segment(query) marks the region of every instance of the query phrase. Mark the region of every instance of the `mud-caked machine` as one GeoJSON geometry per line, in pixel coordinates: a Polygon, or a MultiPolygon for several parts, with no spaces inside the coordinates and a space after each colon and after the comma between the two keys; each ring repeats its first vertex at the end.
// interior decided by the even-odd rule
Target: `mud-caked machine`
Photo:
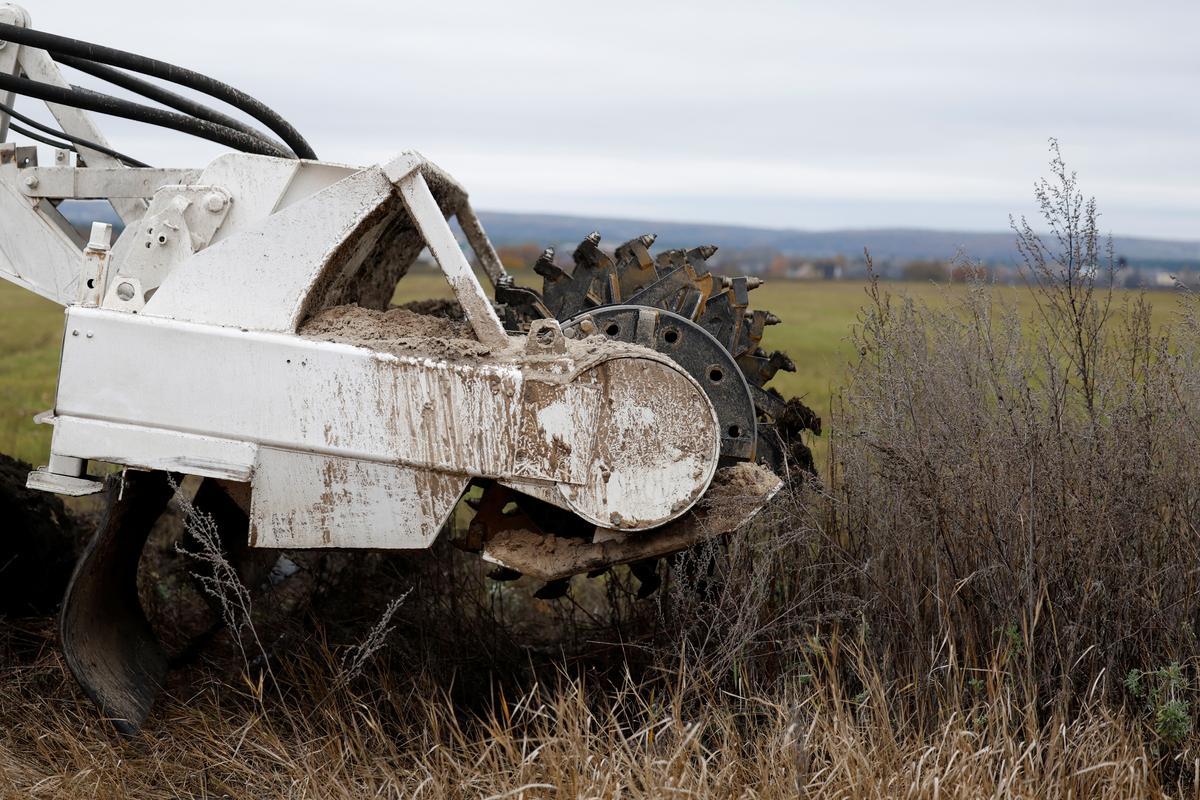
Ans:
{"type": "Polygon", "coordinates": [[[607,251],[595,233],[582,240],[565,269],[548,249],[534,265],[542,290],[521,287],[507,274],[459,183],[416,152],[366,167],[322,162],[291,124],[253,98],[212,78],[153,59],[35,30],[22,7],[2,5],[0,23],[0,276],[65,307],[63,342],[55,405],[38,419],[54,427],[49,463],[28,475],[28,487],[68,496],[106,492],[106,513],[76,567],[61,610],[61,639],[67,662],[89,697],[125,732],[138,729],[161,686],[168,662],[138,603],[135,579],[140,550],[183,475],[202,478],[191,502],[252,548],[428,548],[472,486],[474,518],[458,544],[497,565],[498,577],[534,576],[551,597],[574,575],[629,563],[651,585],[655,559],[736,529],[757,512],[788,478],[812,466],[801,432],[820,424],[803,405],[764,387],[777,370],[794,368],[786,356],[760,348],[764,327],[779,320],[748,305],[755,278],[717,278],[706,264],[715,247],[650,252],[653,236],[639,237],[607,251]],[[231,149],[203,168],[153,168],[111,148],[92,115],[119,116],[209,139],[231,149]],[[388,308],[398,282],[426,249],[452,288],[458,321],[388,308]],[[107,200],[124,226],[95,222],[81,235],[60,208],[70,200],[107,200]],[[62,65],[151,100],[140,103],[70,85],[62,65]],[[43,100],[57,125],[48,125],[20,112],[18,98],[43,100]],[[197,91],[234,107],[236,117],[194,100],[197,91]],[[105,480],[89,475],[89,461],[120,467],[105,480]],[[476,278],[470,256],[491,284],[491,297],[476,278]],[[14,132],[49,149],[11,143],[14,132]]]}

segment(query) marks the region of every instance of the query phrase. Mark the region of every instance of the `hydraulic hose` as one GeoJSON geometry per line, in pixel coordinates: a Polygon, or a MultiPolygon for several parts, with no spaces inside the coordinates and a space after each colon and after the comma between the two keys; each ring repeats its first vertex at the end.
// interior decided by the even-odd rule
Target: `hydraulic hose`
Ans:
{"type": "Polygon", "coordinates": [[[67,150],[74,150],[74,148],[70,143],[57,141],[34,131],[25,128],[16,123],[10,122],[9,129],[32,140],[57,148],[67,150]]]}
{"type": "Polygon", "coordinates": [[[307,142],[294,127],[266,105],[236,88],[207,76],[166,62],[84,41],[56,35],[5,23],[0,23],[0,39],[137,72],[191,88],[228,103],[263,123],[301,158],[316,159],[316,154],[307,142]]]}
{"type": "Polygon", "coordinates": [[[217,110],[131,74],[103,64],[59,53],[50,53],[56,61],[136,93],[186,114],[231,128],[256,137],[281,150],[286,149],[283,144],[268,137],[256,128],[217,110]]]}
{"type": "Polygon", "coordinates": [[[0,90],[51,102],[173,129],[228,146],[241,151],[266,155],[287,157],[291,155],[261,139],[213,122],[133,102],[85,89],[64,87],[9,75],[0,74],[0,90]]]}
{"type": "MultiPolygon", "coordinates": [[[[13,119],[18,120],[35,129],[49,135],[63,139],[72,144],[99,152],[120,160],[128,166],[143,168],[150,166],[142,162],[134,159],[108,147],[42,124],[18,112],[7,104],[0,102],[0,110],[7,114],[13,119]]],[[[10,124],[11,129],[31,139],[56,147],[67,149],[76,149],[60,142],[49,140],[15,124],[10,124]]]]}

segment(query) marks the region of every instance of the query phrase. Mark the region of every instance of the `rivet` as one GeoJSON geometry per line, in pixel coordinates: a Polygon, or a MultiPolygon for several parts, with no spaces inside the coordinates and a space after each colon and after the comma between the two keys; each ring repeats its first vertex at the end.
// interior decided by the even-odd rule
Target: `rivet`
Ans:
{"type": "Polygon", "coordinates": [[[92,331],[88,331],[86,334],[86,338],[90,339],[94,337],[94,333],[92,331]]]}

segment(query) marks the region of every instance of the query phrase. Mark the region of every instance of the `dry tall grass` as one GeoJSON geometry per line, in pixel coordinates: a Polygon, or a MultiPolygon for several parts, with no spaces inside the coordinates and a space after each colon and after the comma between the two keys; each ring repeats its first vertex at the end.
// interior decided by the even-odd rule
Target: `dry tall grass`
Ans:
{"type": "MultiPolygon", "coordinates": [[[[596,686],[586,678],[560,675],[545,686],[533,685],[523,694],[495,695],[487,712],[465,715],[445,695],[443,682],[379,666],[355,688],[338,688],[330,678],[333,658],[289,659],[280,680],[286,687],[287,704],[255,684],[237,685],[198,675],[189,676],[137,740],[124,741],[95,719],[93,709],[79,701],[56,655],[46,653],[6,680],[0,708],[6,726],[0,741],[0,792],[13,797],[653,797],[675,796],[724,797],[1122,797],[1156,794],[1162,789],[1160,761],[1128,716],[1089,704],[1070,717],[1039,719],[1036,709],[1017,706],[1003,694],[944,711],[938,721],[928,726],[899,712],[911,698],[911,687],[881,684],[871,669],[852,694],[833,675],[785,680],[768,695],[713,694],[703,706],[682,702],[670,683],[690,680],[695,667],[685,666],[665,682],[596,686]]],[[[819,663],[834,659],[854,656],[830,652],[819,663]]],[[[1190,782],[1194,763],[1184,769],[1190,782]]]]}
{"type": "Polygon", "coordinates": [[[0,792],[11,796],[494,797],[1083,797],[1194,796],[1200,793],[1200,741],[1193,728],[1200,593],[1200,443],[1198,435],[1200,328],[1193,298],[1181,295],[1179,325],[1155,332],[1143,301],[1116,308],[1107,284],[1109,263],[1093,206],[1084,200],[1054,148],[1050,179],[1037,187],[1047,237],[1016,221],[1038,313],[1024,320],[982,284],[937,311],[872,285],[855,336],[858,353],[835,414],[829,470],[779,497],[747,532],[669,560],[661,592],[640,603],[624,570],[574,588],[567,599],[535,606],[526,585],[489,583],[478,564],[445,548],[425,559],[368,556],[286,633],[263,632],[264,659],[234,667],[212,660],[174,672],[167,696],[141,738],[123,741],[98,720],[68,679],[46,622],[7,623],[0,638],[0,792]]]}

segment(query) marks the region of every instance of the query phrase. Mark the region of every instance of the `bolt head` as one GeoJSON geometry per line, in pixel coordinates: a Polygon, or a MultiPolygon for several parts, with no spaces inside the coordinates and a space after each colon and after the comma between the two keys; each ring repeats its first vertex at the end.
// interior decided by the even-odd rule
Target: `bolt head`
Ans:
{"type": "Polygon", "coordinates": [[[128,282],[123,282],[117,285],[116,294],[119,299],[126,302],[132,299],[134,295],[134,288],[132,284],[128,282]]]}
{"type": "Polygon", "coordinates": [[[224,209],[226,204],[226,198],[221,194],[214,192],[206,196],[205,205],[208,211],[212,213],[218,213],[224,209]]]}
{"type": "Polygon", "coordinates": [[[38,186],[39,181],[37,177],[33,176],[29,176],[24,179],[24,185],[30,188],[34,188],[38,186]]]}

